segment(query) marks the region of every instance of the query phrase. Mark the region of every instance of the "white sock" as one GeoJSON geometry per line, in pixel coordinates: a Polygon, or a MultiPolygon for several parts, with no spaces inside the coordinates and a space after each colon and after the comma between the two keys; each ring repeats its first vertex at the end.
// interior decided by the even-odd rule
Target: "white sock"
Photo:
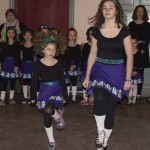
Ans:
{"type": "Polygon", "coordinates": [[[60,114],[55,110],[55,111],[54,115],[50,116],[52,117],[56,120],[60,118],[60,114]]]}
{"type": "Polygon", "coordinates": [[[107,145],[108,140],[112,132],[112,129],[104,129],[105,133],[104,143],[104,147],[108,146],[107,145]]]}
{"type": "Polygon", "coordinates": [[[98,133],[102,131],[104,131],[104,123],[106,115],[100,116],[94,115],[96,121],[97,129],[98,133]]]}
{"type": "Polygon", "coordinates": [[[30,86],[28,86],[28,97],[26,98],[30,99],[30,86]]]}
{"type": "Polygon", "coordinates": [[[77,86],[72,86],[72,100],[75,101],[76,101],[76,96],[77,90],[77,86]]]}
{"type": "Polygon", "coordinates": [[[6,91],[1,91],[1,95],[0,98],[3,102],[5,99],[6,91]]]}
{"type": "Polygon", "coordinates": [[[86,89],[85,91],[83,88],[83,99],[85,99],[87,101],[86,89]]]}
{"type": "Polygon", "coordinates": [[[9,99],[13,99],[14,97],[14,93],[15,91],[14,90],[10,90],[10,92],[9,99]]]}
{"type": "Polygon", "coordinates": [[[53,134],[53,127],[51,126],[50,128],[46,128],[45,126],[45,129],[50,143],[51,142],[55,142],[53,134]]]}
{"type": "Polygon", "coordinates": [[[69,97],[70,91],[70,86],[67,86],[68,95],[69,97]]]}
{"type": "Polygon", "coordinates": [[[23,92],[24,98],[27,98],[28,88],[28,86],[27,85],[23,85],[23,92]]]}

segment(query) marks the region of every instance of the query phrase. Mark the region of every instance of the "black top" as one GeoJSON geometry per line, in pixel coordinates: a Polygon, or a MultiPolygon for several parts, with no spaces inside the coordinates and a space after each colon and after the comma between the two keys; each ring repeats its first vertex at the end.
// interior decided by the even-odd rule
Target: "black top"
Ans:
{"type": "Polygon", "coordinates": [[[81,61],[81,53],[80,46],[78,43],[77,45],[73,47],[69,46],[67,46],[67,52],[69,64],[70,67],[71,63],[71,60],[75,60],[76,61],[76,65],[78,65],[81,61]]]}
{"type": "Polygon", "coordinates": [[[97,57],[105,59],[109,59],[114,60],[124,59],[125,55],[124,45],[123,42],[124,38],[125,38],[130,35],[129,30],[127,28],[123,27],[122,27],[119,33],[116,37],[112,38],[110,38],[104,37],[99,29],[100,28],[96,28],[94,29],[92,34],[93,36],[97,41],[98,52],[97,53],[97,57]]]}
{"type": "Polygon", "coordinates": [[[139,43],[139,50],[144,50],[145,52],[142,56],[141,54],[140,65],[141,67],[145,68],[149,67],[149,52],[148,48],[150,40],[150,24],[149,22],[145,22],[141,24],[137,24],[133,21],[129,23],[129,27],[131,35],[131,37],[137,38],[140,41],[138,42],[143,41],[145,42],[143,43],[139,43]]]}
{"type": "Polygon", "coordinates": [[[82,50],[82,55],[81,68],[82,72],[83,71],[85,66],[87,63],[89,55],[91,48],[91,46],[87,43],[85,43],[82,50]]]}
{"type": "Polygon", "coordinates": [[[55,65],[51,66],[47,66],[44,64],[39,60],[38,59],[35,65],[35,69],[33,74],[31,88],[30,87],[31,91],[30,89],[31,97],[31,98],[33,101],[36,97],[37,87],[36,89],[38,82],[39,77],[41,80],[41,82],[50,82],[58,80],[60,81],[60,86],[61,84],[63,96],[66,101],[68,100],[67,88],[66,85],[64,75],[63,67],[62,63],[58,61],[55,65]]]}
{"type": "Polygon", "coordinates": [[[0,60],[0,63],[2,63],[5,58],[8,57],[14,58],[15,62],[15,66],[19,66],[20,58],[20,46],[19,42],[15,42],[13,45],[9,45],[5,43],[1,44],[0,60]]]}
{"type": "Polygon", "coordinates": [[[64,70],[65,71],[67,72],[69,69],[68,55],[65,53],[66,54],[61,54],[56,57],[56,59],[57,59],[62,62],[64,70]]]}
{"type": "Polygon", "coordinates": [[[23,56],[22,60],[25,61],[30,61],[34,59],[34,56],[33,58],[34,54],[34,47],[33,46],[29,47],[30,48],[23,46],[25,45],[21,45],[20,49],[22,52],[23,56]]]}

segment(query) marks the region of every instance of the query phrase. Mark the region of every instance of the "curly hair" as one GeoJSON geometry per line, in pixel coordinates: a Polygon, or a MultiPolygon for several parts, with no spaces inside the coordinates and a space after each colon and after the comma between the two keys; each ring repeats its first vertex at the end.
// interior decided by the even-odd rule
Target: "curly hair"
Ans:
{"type": "Polygon", "coordinates": [[[55,44],[56,46],[56,55],[58,55],[65,51],[67,47],[66,42],[66,40],[65,40],[58,35],[57,36],[54,32],[50,32],[48,36],[47,37],[44,33],[38,32],[37,34],[36,32],[34,39],[33,38],[33,43],[35,54],[36,55],[41,55],[42,57],[42,50],[49,44],[55,44]]]}
{"type": "Polygon", "coordinates": [[[120,24],[121,24],[126,27],[126,22],[125,24],[126,20],[126,16],[123,11],[122,7],[118,0],[102,0],[100,4],[99,5],[98,10],[95,16],[90,18],[89,19],[89,23],[93,23],[94,25],[94,27],[102,28],[101,27],[105,21],[105,18],[104,18],[102,10],[103,10],[103,6],[106,1],[110,1],[113,2],[116,8],[116,13],[117,11],[116,18],[117,27],[120,28],[120,24]]]}
{"type": "Polygon", "coordinates": [[[143,5],[139,5],[135,7],[132,17],[133,20],[137,20],[137,9],[139,8],[143,8],[144,12],[142,19],[144,21],[148,21],[149,19],[147,11],[145,6],[143,5]]]}

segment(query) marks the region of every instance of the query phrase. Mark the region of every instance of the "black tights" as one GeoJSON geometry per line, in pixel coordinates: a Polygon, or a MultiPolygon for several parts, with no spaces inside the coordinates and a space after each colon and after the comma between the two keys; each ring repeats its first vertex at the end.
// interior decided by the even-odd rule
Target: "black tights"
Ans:
{"type": "Polygon", "coordinates": [[[73,86],[77,86],[77,76],[69,76],[71,86],[72,85],[73,86]]]}
{"type": "Polygon", "coordinates": [[[117,102],[116,98],[109,93],[109,92],[102,88],[96,88],[93,90],[94,94],[94,114],[97,116],[101,116],[106,115],[105,122],[105,124],[104,125],[106,129],[112,129],[114,125],[115,120],[114,115],[117,102]]]}
{"type": "Polygon", "coordinates": [[[29,85],[30,87],[31,83],[31,79],[23,79],[23,85],[29,85]]]}
{"type": "Polygon", "coordinates": [[[55,108],[56,107],[52,104],[48,104],[44,110],[42,112],[44,121],[44,125],[46,128],[50,128],[52,124],[52,117],[50,116],[54,115],[55,111],[54,107],[55,108]]]}
{"type": "Polygon", "coordinates": [[[2,80],[2,86],[1,90],[4,91],[8,90],[7,89],[8,83],[10,80],[10,90],[15,90],[16,80],[12,79],[13,80],[3,79],[2,80]]]}
{"type": "Polygon", "coordinates": [[[139,84],[138,85],[138,90],[137,94],[140,95],[141,95],[143,85],[144,79],[144,68],[141,68],[139,69],[142,79],[143,82],[139,84]]]}

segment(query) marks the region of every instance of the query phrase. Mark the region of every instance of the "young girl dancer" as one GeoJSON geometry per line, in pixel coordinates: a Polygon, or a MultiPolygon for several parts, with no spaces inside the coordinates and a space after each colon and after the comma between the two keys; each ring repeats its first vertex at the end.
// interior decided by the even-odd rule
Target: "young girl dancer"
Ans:
{"type": "Polygon", "coordinates": [[[107,145],[108,139],[111,134],[114,124],[114,114],[117,102],[117,100],[121,100],[123,94],[128,94],[128,90],[130,89],[131,83],[131,78],[133,62],[132,46],[131,39],[128,29],[126,27],[124,19],[124,14],[122,8],[120,4],[117,0],[102,0],[99,5],[98,11],[92,21],[94,22],[95,28],[92,34],[92,41],[91,50],[89,55],[87,68],[86,75],[85,79],[83,83],[84,87],[87,88],[87,93],[94,94],[94,114],[96,122],[97,127],[97,131],[96,144],[97,149],[102,150],[100,149],[107,150],[107,145]],[[125,75],[124,60],[124,53],[127,57],[126,73],[125,75]]]}
{"type": "Polygon", "coordinates": [[[139,63],[140,55],[141,55],[139,50],[138,49],[138,40],[134,38],[132,38],[133,51],[134,57],[134,62],[133,67],[132,78],[131,76],[132,82],[131,87],[129,92],[128,105],[132,105],[130,104],[134,105],[136,104],[137,92],[138,88],[138,84],[142,82],[141,73],[140,75],[139,67],[139,63]]]}
{"type": "MultiPolygon", "coordinates": [[[[68,42],[67,53],[69,61],[69,69],[68,73],[69,75],[70,81],[72,88],[72,100],[75,104],[76,101],[77,87],[77,77],[78,77],[80,73],[81,57],[80,45],[76,43],[77,37],[77,33],[76,29],[72,28],[71,27],[68,31],[67,35],[68,37],[68,42]]],[[[68,94],[70,91],[70,86],[66,87],[68,88],[68,94]]]]}
{"type": "Polygon", "coordinates": [[[34,44],[36,50],[38,47],[37,51],[41,50],[41,54],[42,53],[44,57],[36,62],[36,63],[31,86],[31,103],[35,103],[36,93],[37,82],[40,76],[41,82],[39,92],[39,94],[37,98],[37,106],[43,115],[45,129],[49,140],[49,144],[48,146],[49,150],[55,150],[56,148],[56,143],[53,136],[52,118],[54,118],[54,120],[56,124],[57,129],[60,130],[64,128],[64,121],[62,111],[61,112],[62,107],[62,103],[63,97],[66,101],[68,99],[67,90],[66,84],[64,78],[63,66],[59,61],[54,58],[57,53],[61,53],[59,52],[65,48],[64,44],[61,40],[61,39],[50,34],[50,35],[45,37],[45,39],[40,33],[38,34],[37,34],[34,40],[34,44]]]}
{"type": "MultiPolygon", "coordinates": [[[[82,51],[81,67],[81,69],[82,73],[80,79],[81,77],[81,82],[83,82],[85,77],[87,66],[87,62],[91,47],[92,33],[93,27],[89,27],[91,28],[88,28],[86,34],[88,42],[84,44],[82,51]]],[[[94,99],[91,95],[88,101],[88,95],[86,94],[86,90],[83,86],[83,100],[80,101],[79,105],[83,106],[91,104],[89,105],[93,105],[94,103],[94,99]]]]}
{"type": "Polygon", "coordinates": [[[23,80],[23,90],[24,100],[22,102],[23,104],[30,103],[29,98],[30,100],[30,95],[29,91],[30,91],[31,80],[33,72],[34,66],[34,49],[32,41],[33,39],[33,35],[34,35],[32,31],[29,29],[25,29],[23,32],[23,44],[20,49],[21,49],[20,53],[21,57],[21,72],[23,80]]]}
{"type": "Polygon", "coordinates": [[[14,97],[15,87],[16,79],[20,77],[19,68],[18,70],[20,59],[20,45],[18,41],[17,43],[17,35],[16,30],[12,27],[8,27],[6,30],[6,43],[4,43],[1,45],[0,62],[0,76],[2,79],[2,86],[0,100],[0,106],[5,105],[4,101],[5,99],[6,92],[8,83],[10,80],[10,87],[9,104],[16,104],[15,99],[14,101],[14,97]]]}

